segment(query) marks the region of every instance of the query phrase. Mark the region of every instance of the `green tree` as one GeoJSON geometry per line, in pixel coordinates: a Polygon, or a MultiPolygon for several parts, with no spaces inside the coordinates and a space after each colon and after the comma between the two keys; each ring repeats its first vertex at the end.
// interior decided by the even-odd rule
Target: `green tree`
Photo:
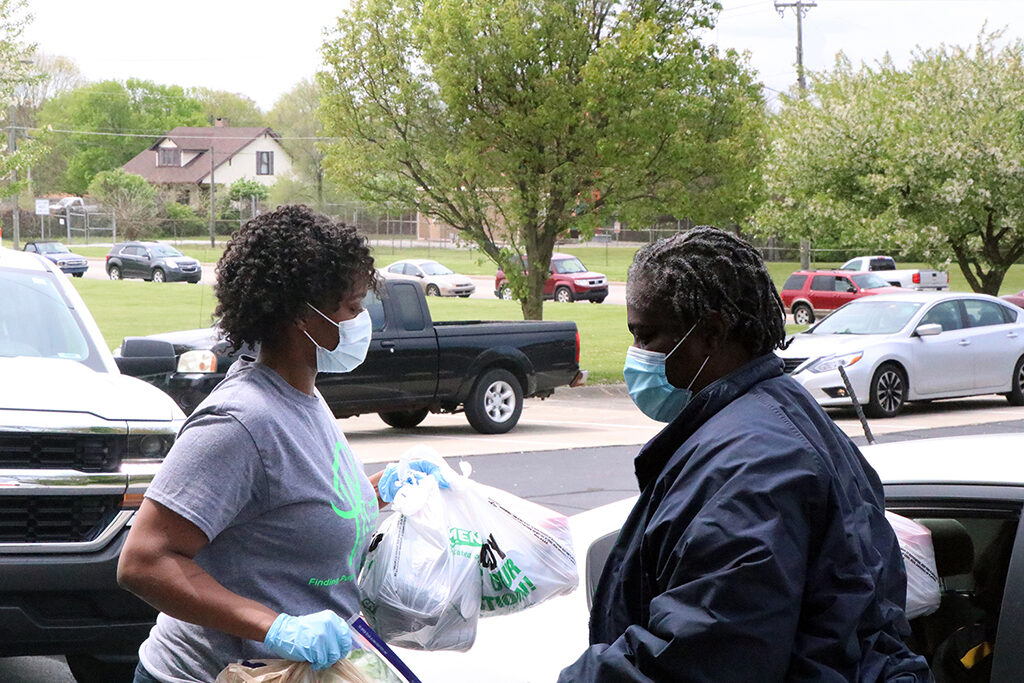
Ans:
{"type": "Polygon", "coordinates": [[[255,217],[258,205],[266,201],[269,195],[268,187],[254,179],[240,178],[232,183],[229,188],[228,195],[231,200],[238,203],[239,217],[243,214],[243,209],[248,208],[250,217],[255,217]]]}
{"type": "MultiPolygon", "coordinates": [[[[26,2],[22,0],[0,0],[0,75],[0,100],[15,104],[10,109],[16,109],[20,97],[37,83],[39,79],[32,69],[32,59],[35,53],[35,45],[23,43],[23,33],[32,16],[26,13],[26,2]]],[[[0,196],[9,196],[24,187],[27,169],[45,152],[45,145],[33,140],[18,140],[16,152],[8,151],[0,157],[0,196]],[[16,173],[21,180],[12,183],[11,172],[16,173]]],[[[5,127],[12,124],[7,119],[10,110],[3,113],[5,127]]],[[[24,125],[16,117],[15,125],[24,125]]]]}
{"type": "Polygon", "coordinates": [[[47,102],[39,113],[40,136],[67,160],[67,168],[63,176],[63,191],[82,194],[98,172],[120,167],[175,126],[206,126],[201,103],[178,86],[162,85],[140,79],[129,79],[124,83],[110,80],[86,85],[61,94],[47,102]]]}
{"type": "Polygon", "coordinates": [[[88,194],[100,201],[104,208],[113,213],[117,223],[118,234],[128,240],[137,239],[142,236],[157,214],[156,188],[139,175],[129,173],[120,168],[110,170],[102,171],[94,176],[88,188],[88,194]]]}
{"type": "MultiPolygon", "coordinates": [[[[292,158],[294,168],[302,179],[313,186],[313,199],[318,207],[323,207],[325,192],[324,150],[316,138],[323,135],[323,127],[317,117],[320,100],[320,89],[315,81],[303,79],[289,91],[280,96],[268,116],[270,126],[284,138],[280,142],[292,158]]],[[[278,190],[283,196],[289,183],[285,183],[278,190]]]]}
{"type": "Polygon", "coordinates": [[[855,67],[841,54],[833,70],[811,77],[812,96],[803,101],[787,97],[774,125],[777,132],[766,167],[770,199],[756,216],[759,232],[921,255],[934,263],[956,261],[973,290],[997,295],[1007,269],[1024,256],[1024,111],[1024,42],[1017,40],[999,48],[999,33],[982,33],[975,46],[919,50],[906,70],[899,69],[888,59],[873,67],[855,67]]]}
{"type": "Polygon", "coordinates": [[[555,240],[574,226],[586,231],[615,215],[639,219],[673,212],[697,220],[741,222],[749,212],[758,177],[744,141],[758,136],[759,124],[747,121],[751,112],[762,118],[763,102],[743,59],[701,43],[699,33],[712,26],[719,6],[710,0],[538,0],[528,3],[517,0],[355,0],[322,50],[327,67],[320,75],[325,133],[338,139],[328,146],[327,166],[333,179],[376,204],[410,207],[457,228],[508,273],[526,318],[542,317],[542,290],[555,240]],[[524,256],[529,266],[527,277],[516,266],[524,256]]]}
{"type": "Polygon", "coordinates": [[[267,125],[267,116],[252,99],[242,94],[200,87],[189,89],[188,94],[201,103],[203,115],[208,125],[213,125],[218,118],[226,120],[228,125],[234,127],[261,127],[267,125]]]}

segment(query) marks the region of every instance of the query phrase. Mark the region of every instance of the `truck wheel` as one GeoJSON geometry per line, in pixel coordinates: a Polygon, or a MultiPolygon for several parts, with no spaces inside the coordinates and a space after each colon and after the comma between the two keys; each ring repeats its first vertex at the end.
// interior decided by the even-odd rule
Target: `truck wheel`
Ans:
{"type": "Polygon", "coordinates": [[[161,283],[165,282],[165,274],[163,270],[159,268],[155,268],[152,272],[152,281],[156,283],[161,283]]]}
{"type": "Polygon", "coordinates": [[[437,285],[432,284],[428,284],[426,288],[426,293],[425,291],[426,296],[440,296],[440,291],[437,285]]]}
{"type": "Polygon", "coordinates": [[[135,670],[137,666],[137,661],[109,661],[89,655],[76,654],[66,656],[68,666],[77,683],[107,683],[128,682],[133,680],[135,670]]]}
{"type": "Polygon", "coordinates": [[[499,290],[500,298],[503,300],[513,300],[513,294],[510,286],[506,284],[501,286],[499,290]]]}
{"type": "Polygon", "coordinates": [[[388,425],[395,428],[406,429],[416,428],[425,418],[429,411],[426,407],[421,409],[404,411],[392,411],[379,413],[380,418],[388,425]]]}
{"type": "Polygon", "coordinates": [[[903,370],[894,363],[885,363],[877,369],[871,381],[869,402],[864,412],[871,418],[884,418],[895,417],[902,409],[906,401],[908,385],[906,376],[903,370]]]}
{"type": "Polygon", "coordinates": [[[486,434],[496,434],[508,432],[518,423],[523,407],[523,392],[519,381],[511,372],[497,367],[486,372],[478,379],[465,405],[465,413],[470,424],[476,431],[486,434]]]}
{"type": "Polygon", "coordinates": [[[554,300],[561,303],[568,303],[573,301],[572,291],[567,287],[561,286],[556,289],[554,295],[554,300]]]}
{"type": "Polygon", "coordinates": [[[108,276],[110,280],[121,280],[121,271],[119,267],[115,265],[108,268],[108,276]]]}
{"type": "Polygon", "coordinates": [[[85,272],[75,272],[77,273],[73,273],[73,276],[77,278],[79,278],[83,277],[84,273],[85,272]]]}
{"type": "Polygon", "coordinates": [[[1012,377],[1011,390],[1006,396],[1010,404],[1014,406],[1024,406],[1024,355],[1015,364],[1012,377]]]}
{"type": "Polygon", "coordinates": [[[595,304],[599,304],[603,303],[604,299],[605,298],[600,298],[598,299],[592,299],[591,298],[590,303],[595,304]]]}
{"type": "Polygon", "coordinates": [[[799,303],[792,306],[792,311],[795,324],[804,325],[808,325],[814,322],[814,314],[812,309],[807,304],[799,303]]]}

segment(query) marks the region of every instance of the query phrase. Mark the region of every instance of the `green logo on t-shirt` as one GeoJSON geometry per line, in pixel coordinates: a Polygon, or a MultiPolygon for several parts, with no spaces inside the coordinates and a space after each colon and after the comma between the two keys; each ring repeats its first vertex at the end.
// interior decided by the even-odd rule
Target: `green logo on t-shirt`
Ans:
{"type": "Polygon", "coordinates": [[[339,502],[331,501],[332,508],[339,517],[353,521],[355,528],[355,540],[349,556],[349,566],[356,567],[356,556],[363,551],[365,539],[376,523],[377,502],[375,498],[366,499],[363,495],[363,488],[357,475],[347,463],[355,463],[353,454],[344,441],[340,440],[335,444],[333,462],[333,488],[339,502]]]}

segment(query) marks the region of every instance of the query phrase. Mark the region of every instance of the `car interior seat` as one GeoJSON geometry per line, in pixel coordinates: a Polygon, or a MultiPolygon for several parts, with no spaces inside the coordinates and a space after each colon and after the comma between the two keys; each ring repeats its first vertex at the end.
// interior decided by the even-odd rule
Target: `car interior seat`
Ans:
{"type": "Polygon", "coordinates": [[[972,575],[975,557],[974,543],[970,534],[960,520],[944,518],[927,518],[915,520],[930,530],[941,589],[941,601],[938,609],[931,614],[915,618],[911,624],[913,635],[912,648],[931,662],[935,650],[946,638],[960,627],[974,623],[982,613],[974,604],[972,590],[963,586],[973,587],[972,575]]]}
{"type": "Polygon", "coordinates": [[[978,314],[975,326],[986,326],[1003,324],[1004,321],[998,310],[997,310],[990,306],[985,306],[978,314]]]}

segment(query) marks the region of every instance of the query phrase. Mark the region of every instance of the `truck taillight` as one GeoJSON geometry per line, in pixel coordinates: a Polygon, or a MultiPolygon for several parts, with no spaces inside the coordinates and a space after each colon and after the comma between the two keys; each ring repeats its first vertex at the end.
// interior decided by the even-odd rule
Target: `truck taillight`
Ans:
{"type": "Polygon", "coordinates": [[[109,262],[110,254],[106,254],[108,255],[105,255],[105,261],[108,262],[109,262]]]}
{"type": "Polygon", "coordinates": [[[920,272],[916,272],[912,274],[912,282],[916,284],[919,284],[921,280],[920,272]]]}
{"type": "Polygon", "coordinates": [[[575,361],[577,366],[579,365],[580,355],[580,337],[577,329],[575,337],[575,361]]]}

